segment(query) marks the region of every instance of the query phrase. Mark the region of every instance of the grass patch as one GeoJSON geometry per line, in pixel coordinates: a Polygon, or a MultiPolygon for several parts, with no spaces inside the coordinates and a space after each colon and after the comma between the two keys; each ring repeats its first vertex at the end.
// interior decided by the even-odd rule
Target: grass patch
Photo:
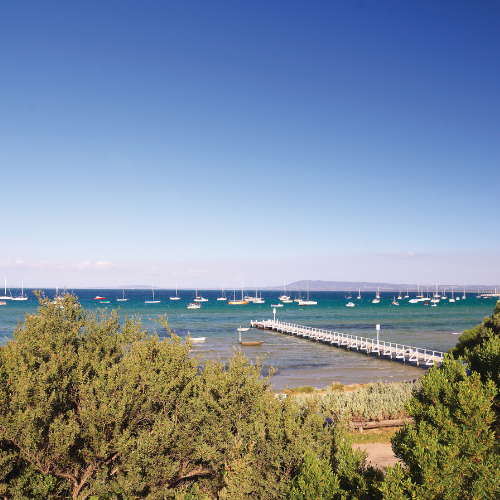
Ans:
{"type": "Polygon", "coordinates": [[[313,387],[309,386],[302,386],[298,387],[291,389],[293,393],[298,393],[309,394],[315,392],[315,390],[313,387]]]}
{"type": "Polygon", "coordinates": [[[346,433],[353,438],[353,443],[356,444],[379,443],[388,443],[394,435],[401,427],[386,427],[388,428],[366,429],[361,433],[358,431],[350,431],[346,433]]]}

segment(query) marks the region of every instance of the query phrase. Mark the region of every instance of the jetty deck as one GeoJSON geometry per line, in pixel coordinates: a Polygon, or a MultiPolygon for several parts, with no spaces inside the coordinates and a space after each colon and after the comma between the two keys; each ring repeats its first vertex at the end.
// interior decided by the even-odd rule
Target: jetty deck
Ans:
{"type": "Polygon", "coordinates": [[[329,345],[394,361],[412,364],[424,368],[441,364],[445,356],[444,352],[390,342],[364,337],[312,327],[283,322],[271,319],[269,320],[255,321],[251,321],[252,328],[267,330],[272,330],[281,333],[306,339],[317,342],[321,342],[329,345]]]}

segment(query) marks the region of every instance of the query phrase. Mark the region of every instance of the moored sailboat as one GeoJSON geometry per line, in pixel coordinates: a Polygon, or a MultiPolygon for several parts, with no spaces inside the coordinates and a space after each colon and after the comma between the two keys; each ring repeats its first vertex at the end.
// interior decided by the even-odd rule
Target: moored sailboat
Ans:
{"type": "Polygon", "coordinates": [[[299,301],[298,304],[299,306],[312,305],[317,305],[317,301],[313,301],[309,299],[309,294],[308,281],[307,284],[307,299],[305,300],[299,301]]]}
{"type": "Polygon", "coordinates": [[[180,300],[180,297],[178,296],[177,283],[176,286],[176,293],[174,297],[170,296],[170,300],[180,300]]]}
{"type": "Polygon", "coordinates": [[[10,300],[12,299],[12,295],[7,296],[7,286],[6,277],[5,279],[5,283],[4,294],[5,295],[0,297],[0,300],[10,300]]]}
{"type": "Polygon", "coordinates": [[[243,285],[243,281],[242,284],[241,300],[237,300],[236,297],[234,288],[234,296],[233,300],[228,302],[229,305],[244,305],[248,304],[248,301],[244,299],[244,294],[243,285]]]}
{"type": "Polygon", "coordinates": [[[152,304],[159,303],[162,301],[158,300],[155,300],[154,295],[154,287],[152,284],[152,300],[147,300],[146,299],[145,304],[152,304]]]}
{"type": "Polygon", "coordinates": [[[25,301],[28,299],[24,294],[24,286],[22,281],[22,286],[21,293],[19,296],[13,297],[10,299],[13,301],[25,301]]]}
{"type": "Polygon", "coordinates": [[[217,301],[227,301],[227,298],[225,294],[223,286],[222,285],[222,290],[221,297],[217,298],[217,301]]]}

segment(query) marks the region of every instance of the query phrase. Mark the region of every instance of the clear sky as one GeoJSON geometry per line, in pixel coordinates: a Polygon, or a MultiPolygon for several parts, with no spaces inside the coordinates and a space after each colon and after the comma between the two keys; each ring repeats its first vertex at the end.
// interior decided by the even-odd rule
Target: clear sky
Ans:
{"type": "Polygon", "coordinates": [[[0,6],[0,285],[5,276],[11,286],[91,286],[153,284],[160,287],[232,287],[244,280],[248,287],[273,285],[303,279],[499,285],[500,281],[500,3],[496,1],[178,1],[88,1],[2,2],[0,6]]]}

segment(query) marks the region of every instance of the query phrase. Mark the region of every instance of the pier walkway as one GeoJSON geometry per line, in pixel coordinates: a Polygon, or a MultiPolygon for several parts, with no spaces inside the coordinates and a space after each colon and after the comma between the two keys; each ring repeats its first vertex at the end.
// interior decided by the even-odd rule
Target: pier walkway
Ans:
{"type": "Polygon", "coordinates": [[[362,352],[368,355],[376,355],[381,358],[413,364],[417,366],[428,367],[435,364],[440,365],[444,359],[445,353],[440,351],[432,350],[395,343],[391,342],[381,341],[377,343],[376,339],[364,337],[316,328],[287,323],[271,319],[269,320],[255,321],[251,321],[252,328],[277,331],[281,333],[299,337],[313,341],[320,342],[341,348],[362,352]]]}

